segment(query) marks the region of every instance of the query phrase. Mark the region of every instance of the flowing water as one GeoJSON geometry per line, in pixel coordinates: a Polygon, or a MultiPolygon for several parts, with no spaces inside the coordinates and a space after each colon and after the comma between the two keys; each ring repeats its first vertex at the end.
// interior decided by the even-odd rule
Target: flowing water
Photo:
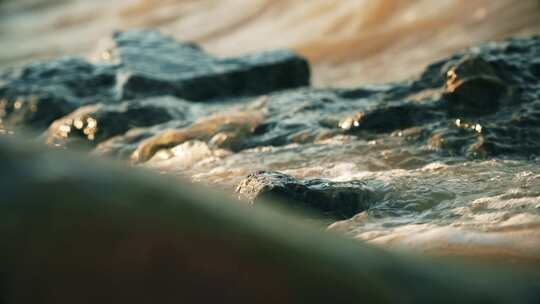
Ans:
{"type": "Polygon", "coordinates": [[[334,181],[361,180],[381,194],[381,198],[367,211],[361,213],[350,219],[333,223],[329,228],[359,239],[382,245],[415,250],[431,254],[490,257],[496,259],[540,262],[540,160],[506,159],[471,160],[461,157],[443,156],[427,145],[411,144],[404,134],[393,134],[374,140],[366,140],[351,136],[339,135],[309,143],[293,143],[279,147],[262,146],[234,153],[228,150],[213,147],[204,141],[192,140],[157,154],[145,165],[162,173],[184,176],[198,182],[220,187],[229,192],[249,173],[259,170],[279,171],[303,179],[322,178],[334,181]]]}
{"type": "MultiPolygon", "coordinates": [[[[502,157],[474,159],[466,156],[443,154],[428,142],[413,141],[423,130],[414,128],[375,137],[330,133],[315,124],[339,124],[344,129],[355,121],[339,120],[351,110],[370,107],[369,100],[354,104],[346,102],[312,111],[314,106],[309,94],[298,93],[297,100],[288,106],[287,115],[272,109],[276,97],[212,105],[198,104],[190,106],[191,120],[180,127],[186,140],[173,148],[161,150],[144,165],[165,174],[185,176],[195,181],[230,191],[248,174],[257,170],[279,171],[302,179],[323,178],[334,181],[362,180],[381,195],[377,203],[352,218],[331,224],[329,229],[372,243],[435,254],[491,257],[540,263],[540,157],[510,158],[502,157]],[[290,126],[314,124],[312,129],[301,128],[301,132],[286,132],[287,143],[278,145],[256,142],[246,149],[235,150],[222,143],[245,138],[244,130],[256,128],[268,119],[287,121],[290,126]]],[[[453,0],[309,1],[284,0],[114,1],[57,1],[17,0],[0,3],[0,65],[7,66],[38,58],[48,58],[63,54],[85,54],[92,58],[95,44],[112,30],[153,26],[182,40],[197,40],[206,50],[219,55],[237,55],[279,47],[290,47],[307,57],[313,65],[314,83],[319,86],[356,85],[402,79],[422,71],[427,64],[465,47],[485,41],[513,36],[540,33],[540,8],[537,1],[486,0],[466,1],[453,0]]],[[[125,141],[113,141],[96,147],[102,154],[111,149],[125,148],[125,141]]],[[[171,124],[153,127],[158,130],[171,128],[171,124]]]]}

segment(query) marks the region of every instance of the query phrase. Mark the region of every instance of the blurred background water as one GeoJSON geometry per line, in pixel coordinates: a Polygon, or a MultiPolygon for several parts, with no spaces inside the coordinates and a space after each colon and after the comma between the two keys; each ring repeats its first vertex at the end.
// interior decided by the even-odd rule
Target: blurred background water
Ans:
{"type": "Polygon", "coordinates": [[[457,50],[489,40],[498,40],[513,36],[540,34],[540,6],[537,0],[347,0],[340,1],[320,0],[94,0],[0,0],[0,67],[35,59],[49,58],[64,54],[89,54],[101,38],[108,36],[112,31],[136,28],[156,28],[179,39],[197,41],[206,51],[223,56],[238,55],[264,50],[285,47],[292,48],[308,58],[314,67],[313,84],[320,86],[349,86],[398,80],[419,72],[424,66],[457,50]]]}

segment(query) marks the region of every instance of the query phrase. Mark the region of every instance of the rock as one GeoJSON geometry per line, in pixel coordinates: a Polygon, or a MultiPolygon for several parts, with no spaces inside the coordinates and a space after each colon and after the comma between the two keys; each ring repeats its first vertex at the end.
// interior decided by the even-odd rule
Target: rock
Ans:
{"type": "Polygon", "coordinates": [[[364,112],[359,112],[343,119],[337,125],[347,133],[355,133],[363,131],[368,131],[380,133],[385,132],[391,132],[397,130],[403,129],[422,124],[423,122],[432,120],[437,117],[439,117],[431,107],[409,103],[398,104],[385,107],[378,107],[372,110],[364,112]]]}
{"type": "Polygon", "coordinates": [[[488,44],[459,53],[430,65],[418,78],[399,82],[352,89],[329,89],[305,88],[286,90],[269,94],[264,119],[257,124],[254,130],[235,144],[234,151],[269,146],[285,146],[293,143],[306,144],[345,133],[366,140],[379,140],[410,128],[423,129],[422,134],[406,140],[408,145],[429,147],[440,154],[476,158],[483,158],[504,155],[516,157],[530,157],[535,155],[540,148],[540,135],[535,128],[526,127],[537,123],[539,117],[535,114],[540,108],[540,90],[538,79],[535,75],[536,59],[540,53],[540,38],[524,39],[514,39],[499,43],[488,44]]]}
{"type": "Polygon", "coordinates": [[[150,138],[143,141],[131,155],[132,162],[137,163],[145,162],[152,158],[156,152],[162,149],[172,148],[189,140],[199,140],[208,142],[218,147],[236,151],[240,149],[243,140],[251,135],[264,118],[264,114],[262,110],[258,109],[247,109],[243,110],[234,110],[226,112],[218,113],[199,119],[188,127],[177,129],[167,129],[150,138]]]}
{"type": "Polygon", "coordinates": [[[188,122],[186,121],[172,121],[167,123],[150,127],[138,128],[132,128],[124,134],[118,135],[102,142],[95,147],[92,153],[99,156],[104,156],[121,159],[130,159],[131,155],[135,152],[140,144],[146,140],[158,134],[165,129],[178,129],[187,126],[188,122]]]}
{"type": "Polygon", "coordinates": [[[445,86],[445,97],[449,102],[448,107],[451,115],[485,114],[497,111],[501,100],[508,92],[507,85],[497,76],[493,67],[480,56],[465,56],[459,62],[448,69],[446,73],[447,79],[445,86]]]}
{"type": "Polygon", "coordinates": [[[376,199],[375,192],[363,183],[359,181],[341,182],[334,182],[320,179],[306,180],[300,180],[288,175],[277,172],[258,171],[249,175],[237,185],[236,191],[242,199],[248,200],[252,203],[257,203],[263,200],[267,200],[280,201],[292,207],[298,207],[316,212],[326,217],[342,219],[350,218],[358,213],[367,209],[376,199]]]}
{"type": "Polygon", "coordinates": [[[252,96],[285,89],[309,85],[310,73],[308,63],[302,58],[289,51],[283,50],[263,53],[236,58],[219,59],[204,52],[192,43],[179,43],[173,39],[152,31],[116,32],[112,38],[112,46],[102,52],[102,58],[107,62],[112,62],[119,65],[119,69],[117,77],[117,92],[120,99],[128,99],[152,96],[171,95],[190,100],[198,101],[233,96],[252,96]]]}
{"type": "Polygon", "coordinates": [[[540,78],[540,59],[539,61],[538,59],[533,61],[530,68],[530,72],[534,78],[535,77],[540,78]]]}
{"type": "Polygon", "coordinates": [[[79,58],[65,58],[47,62],[31,64],[20,68],[15,68],[0,75],[0,98],[0,116],[4,122],[13,126],[21,126],[39,129],[45,129],[55,120],[84,105],[100,102],[110,102],[114,97],[113,91],[115,80],[115,71],[111,66],[93,65],[79,58]]]}
{"type": "Polygon", "coordinates": [[[190,108],[188,102],[172,97],[165,96],[112,104],[95,104],[82,107],[62,118],[52,123],[47,132],[46,137],[46,142],[50,145],[60,145],[64,146],[72,144],[85,144],[91,146],[96,145],[114,136],[122,134],[133,128],[151,126],[164,123],[173,120],[185,120],[189,114],[190,108]]]}
{"type": "Polygon", "coordinates": [[[54,303],[93,302],[97,299],[106,299],[110,302],[149,303],[196,302],[207,303],[223,302],[230,303],[327,303],[338,300],[356,302],[360,299],[370,303],[538,303],[538,277],[518,271],[519,267],[513,267],[511,273],[502,269],[444,260],[395,254],[301,224],[269,208],[265,202],[251,209],[231,201],[224,195],[173,178],[121,167],[117,165],[63,151],[47,149],[12,139],[1,138],[0,143],[0,172],[2,200],[0,204],[0,283],[1,297],[9,303],[54,303]]]}
{"type": "Polygon", "coordinates": [[[515,157],[534,157],[540,148],[540,134],[534,126],[539,125],[540,95],[539,79],[536,74],[537,58],[540,53],[540,37],[533,37],[525,39],[511,39],[503,42],[486,44],[457,54],[432,64],[416,79],[387,85],[376,94],[372,94],[366,99],[378,102],[363,106],[357,106],[357,111],[343,115],[337,126],[345,132],[366,138],[381,138],[377,133],[387,133],[401,130],[407,127],[421,127],[428,132],[409,143],[416,145],[425,144],[443,154],[476,158],[483,158],[503,155],[515,157]]]}

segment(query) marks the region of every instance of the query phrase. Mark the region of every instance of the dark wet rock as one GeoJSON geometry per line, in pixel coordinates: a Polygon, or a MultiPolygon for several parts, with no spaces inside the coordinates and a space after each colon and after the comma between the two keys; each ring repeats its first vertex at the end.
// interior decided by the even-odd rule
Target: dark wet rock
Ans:
{"type": "Polygon", "coordinates": [[[119,71],[117,77],[117,92],[120,99],[129,99],[139,97],[157,96],[166,94],[197,101],[230,96],[251,96],[279,90],[309,85],[310,71],[306,61],[290,51],[282,50],[234,58],[219,59],[204,52],[195,45],[190,43],[180,43],[173,39],[151,31],[132,31],[130,32],[118,32],[113,35],[112,42],[113,46],[103,52],[102,57],[119,65],[119,71]]]}
{"type": "Polygon", "coordinates": [[[480,56],[465,56],[456,64],[451,66],[446,73],[447,78],[444,97],[448,100],[448,108],[451,115],[463,115],[492,113],[498,110],[501,99],[505,97],[508,93],[509,89],[505,83],[497,76],[493,67],[480,56]]]}
{"type": "Polygon", "coordinates": [[[339,182],[334,182],[320,179],[302,180],[293,177],[279,172],[258,171],[249,175],[237,185],[236,191],[240,197],[253,203],[266,200],[271,200],[280,201],[291,207],[298,207],[317,212],[319,214],[329,217],[341,219],[349,218],[368,208],[376,199],[375,192],[364,183],[359,181],[339,182]]]}
{"type": "Polygon", "coordinates": [[[536,59],[538,60],[535,60],[531,63],[530,72],[534,77],[540,78],[540,59],[536,59]]]}
{"type": "Polygon", "coordinates": [[[65,115],[83,105],[100,102],[108,102],[112,100],[115,75],[114,69],[109,66],[95,66],[79,58],[65,58],[46,62],[32,64],[24,67],[11,69],[0,75],[0,116],[6,124],[42,129],[47,127],[54,120],[65,115]]]}
{"type": "Polygon", "coordinates": [[[409,127],[422,127],[425,131],[423,136],[417,138],[416,144],[425,144],[444,154],[459,155],[470,157],[491,157],[501,155],[523,157],[531,157],[538,154],[540,147],[540,134],[535,126],[540,124],[538,113],[540,94],[540,79],[537,74],[538,58],[540,54],[540,38],[534,37],[527,39],[512,39],[498,43],[490,43],[468,50],[432,64],[416,79],[399,83],[390,84],[375,94],[360,91],[363,98],[379,102],[368,106],[357,106],[357,111],[343,116],[340,120],[338,127],[349,133],[368,138],[380,133],[396,132],[409,127]]]}
{"type": "Polygon", "coordinates": [[[427,141],[428,146],[433,149],[441,151],[449,155],[455,156],[464,155],[474,157],[485,157],[488,155],[484,148],[485,139],[483,133],[484,131],[482,125],[466,122],[459,119],[447,126],[438,128],[434,127],[435,131],[432,133],[427,141]]]}
{"type": "Polygon", "coordinates": [[[378,107],[372,110],[364,112],[358,112],[351,116],[345,118],[340,121],[338,126],[348,133],[352,133],[364,131],[379,132],[390,132],[396,130],[405,129],[420,124],[425,121],[433,120],[435,118],[440,117],[432,107],[428,107],[411,103],[402,103],[404,104],[393,105],[385,107],[378,107]]]}
{"type": "Polygon", "coordinates": [[[68,146],[72,144],[93,146],[114,136],[123,134],[132,128],[145,127],[164,123],[173,120],[179,121],[184,120],[189,116],[190,108],[188,102],[172,97],[165,96],[112,104],[95,104],[82,107],[62,118],[52,123],[46,134],[46,142],[50,145],[57,145],[68,146]]]}

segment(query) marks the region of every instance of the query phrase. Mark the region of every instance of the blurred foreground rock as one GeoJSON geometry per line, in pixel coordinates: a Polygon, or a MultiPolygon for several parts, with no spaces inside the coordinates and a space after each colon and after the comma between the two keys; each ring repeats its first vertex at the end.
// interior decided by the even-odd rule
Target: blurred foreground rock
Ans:
{"type": "Polygon", "coordinates": [[[0,299],[2,303],[208,303],[212,302],[263,303],[334,303],[338,302],[401,303],[537,303],[540,299],[538,279],[527,275],[468,265],[396,255],[302,225],[265,207],[247,208],[220,195],[176,179],[159,177],[149,172],[143,172],[61,151],[54,151],[12,139],[4,139],[0,140],[1,167],[0,240],[0,299]]]}

